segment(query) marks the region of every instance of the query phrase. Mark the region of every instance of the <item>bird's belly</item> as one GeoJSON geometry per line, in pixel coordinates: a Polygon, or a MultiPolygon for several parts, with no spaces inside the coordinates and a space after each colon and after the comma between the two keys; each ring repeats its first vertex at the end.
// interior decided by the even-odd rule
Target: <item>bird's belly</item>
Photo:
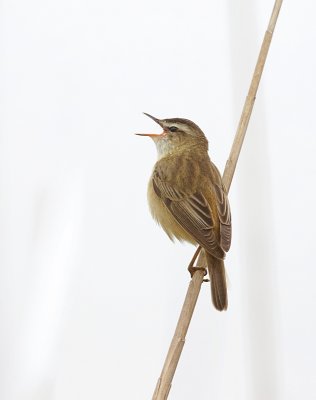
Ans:
{"type": "Polygon", "coordinates": [[[187,241],[191,243],[196,244],[195,239],[185,230],[181,226],[176,220],[161,199],[156,194],[153,187],[152,180],[150,180],[148,187],[148,201],[150,210],[153,217],[161,226],[165,231],[171,240],[177,239],[181,241],[187,241]]]}

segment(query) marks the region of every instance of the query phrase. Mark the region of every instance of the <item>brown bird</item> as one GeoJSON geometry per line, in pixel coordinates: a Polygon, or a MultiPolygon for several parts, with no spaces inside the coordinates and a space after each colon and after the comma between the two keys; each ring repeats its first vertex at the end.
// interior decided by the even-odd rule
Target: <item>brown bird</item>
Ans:
{"type": "Polygon", "coordinates": [[[189,120],[180,118],[164,119],[159,119],[144,113],[163,128],[163,132],[159,134],[137,134],[151,137],[156,145],[158,153],[158,160],[155,165],[148,186],[148,201],[153,218],[161,225],[171,240],[176,239],[200,245],[204,249],[211,283],[212,300],[215,308],[221,311],[227,309],[227,289],[224,263],[225,253],[229,250],[231,241],[231,219],[230,208],[225,188],[223,185],[219,171],[211,161],[208,154],[208,142],[203,132],[196,124],[189,120]]]}

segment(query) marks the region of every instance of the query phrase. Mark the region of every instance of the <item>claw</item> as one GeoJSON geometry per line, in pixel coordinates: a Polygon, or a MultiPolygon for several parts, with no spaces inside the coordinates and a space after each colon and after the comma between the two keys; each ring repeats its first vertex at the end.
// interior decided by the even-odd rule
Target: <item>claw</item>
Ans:
{"type": "Polygon", "coordinates": [[[192,278],[195,272],[199,270],[200,270],[204,272],[204,276],[208,275],[207,274],[207,272],[206,268],[202,267],[198,267],[190,266],[188,268],[189,274],[190,272],[191,278],[192,278]]]}

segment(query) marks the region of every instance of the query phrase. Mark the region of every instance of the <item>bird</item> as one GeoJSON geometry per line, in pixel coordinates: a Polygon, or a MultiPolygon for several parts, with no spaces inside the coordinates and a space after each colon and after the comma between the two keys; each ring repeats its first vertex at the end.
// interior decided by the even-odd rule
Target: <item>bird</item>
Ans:
{"type": "Polygon", "coordinates": [[[180,118],[159,119],[147,113],[143,113],[157,123],[163,130],[162,134],[146,133],[137,133],[137,135],[150,137],[155,143],[157,150],[157,160],[154,166],[148,185],[148,202],[152,216],[164,230],[171,240],[177,239],[201,246],[205,252],[206,260],[211,286],[212,301],[215,308],[220,311],[226,310],[228,305],[226,277],[224,262],[224,258],[230,247],[231,241],[231,215],[227,192],[217,168],[210,158],[208,152],[208,141],[202,130],[191,120],[180,118]]]}

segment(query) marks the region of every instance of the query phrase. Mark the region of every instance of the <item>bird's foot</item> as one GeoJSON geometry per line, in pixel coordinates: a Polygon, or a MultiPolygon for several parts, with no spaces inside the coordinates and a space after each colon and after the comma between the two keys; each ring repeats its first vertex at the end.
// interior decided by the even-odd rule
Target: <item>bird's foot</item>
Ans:
{"type": "MultiPolygon", "coordinates": [[[[188,270],[192,278],[194,274],[197,270],[201,270],[204,272],[204,276],[208,275],[207,274],[207,269],[203,267],[195,267],[194,264],[201,250],[201,246],[198,246],[198,247],[188,267],[188,270]]],[[[209,282],[209,279],[203,279],[203,282],[209,282]]]]}
{"type": "MultiPolygon", "coordinates": [[[[192,278],[195,272],[199,270],[203,271],[204,272],[204,276],[208,275],[207,274],[207,272],[206,268],[202,267],[195,267],[191,265],[189,265],[188,270],[191,276],[191,278],[192,278]]],[[[203,282],[207,282],[210,280],[206,279],[203,279],[203,282]]]]}

